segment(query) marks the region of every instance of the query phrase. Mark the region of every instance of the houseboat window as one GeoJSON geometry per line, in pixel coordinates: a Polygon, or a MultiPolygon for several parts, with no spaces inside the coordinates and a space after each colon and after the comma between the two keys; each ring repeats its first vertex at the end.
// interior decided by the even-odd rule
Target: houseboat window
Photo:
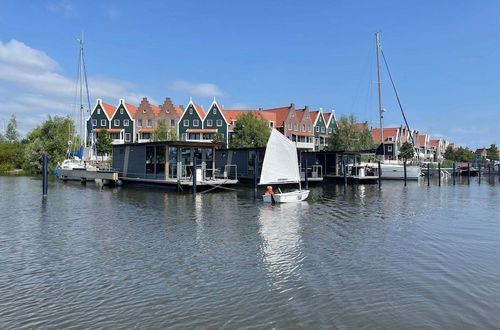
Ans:
{"type": "Polygon", "coordinates": [[[106,120],[107,119],[101,119],[101,126],[106,126],[107,125],[106,120]]]}
{"type": "Polygon", "coordinates": [[[131,133],[125,133],[125,140],[126,142],[130,142],[131,140],[131,133]]]}
{"type": "Polygon", "coordinates": [[[200,120],[197,119],[193,120],[193,126],[199,126],[199,121],[200,120]]]}
{"type": "Polygon", "coordinates": [[[120,114],[123,114],[123,108],[120,108],[120,114]]]}
{"type": "Polygon", "coordinates": [[[147,127],[152,127],[153,125],[152,126],[153,122],[152,119],[148,119],[147,122],[147,127]]]}
{"type": "Polygon", "coordinates": [[[97,125],[97,121],[98,120],[94,119],[92,121],[92,127],[96,127],[97,125]]]}
{"type": "Polygon", "coordinates": [[[190,120],[186,119],[184,120],[183,121],[183,125],[185,126],[189,126],[189,121],[190,120]]]}
{"type": "Polygon", "coordinates": [[[146,147],[146,174],[154,174],[155,169],[154,164],[154,159],[155,147],[146,147]]]}
{"type": "Polygon", "coordinates": [[[213,120],[209,119],[208,121],[207,119],[207,126],[210,126],[210,128],[213,124],[213,120]]]}
{"type": "Polygon", "coordinates": [[[123,124],[125,126],[129,126],[129,120],[128,119],[124,119],[123,124]]]}
{"type": "Polygon", "coordinates": [[[163,179],[165,174],[165,147],[163,146],[156,146],[156,177],[159,179],[163,179]]]}
{"type": "Polygon", "coordinates": [[[170,121],[170,126],[173,127],[175,126],[175,121],[176,120],[172,119],[170,121]]]}
{"type": "Polygon", "coordinates": [[[190,176],[191,174],[191,169],[190,165],[192,164],[191,149],[190,147],[184,147],[182,148],[181,149],[180,156],[180,160],[179,160],[182,166],[181,173],[182,176],[190,176]]]}
{"type": "Polygon", "coordinates": [[[221,127],[222,125],[222,119],[221,121],[220,119],[216,121],[217,126],[221,127]]]}
{"type": "Polygon", "coordinates": [[[138,119],[137,124],[138,127],[142,127],[142,119],[138,119]]]}
{"type": "Polygon", "coordinates": [[[119,119],[115,119],[114,122],[114,126],[120,126],[120,120],[119,119]]]}
{"type": "Polygon", "coordinates": [[[178,148],[176,147],[170,147],[168,148],[169,158],[168,164],[169,168],[168,172],[169,174],[169,178],[177,178],[177,156],[178,148]]]}

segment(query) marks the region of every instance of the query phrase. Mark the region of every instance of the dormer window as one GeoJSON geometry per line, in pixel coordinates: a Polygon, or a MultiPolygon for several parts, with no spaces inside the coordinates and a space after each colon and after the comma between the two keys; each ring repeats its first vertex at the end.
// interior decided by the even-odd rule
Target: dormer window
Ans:
{"type": "Polygon", "coordinates": [[[387,141],[388,140],[390,142],[394,141],[393,140],[393,137],[388,137],[387,141]]]}
{"type": "Polygon", "coordinates": [[[235,126],[237,122],[237,120],[233,120],[232,122],[232,126],[235,126]]]}

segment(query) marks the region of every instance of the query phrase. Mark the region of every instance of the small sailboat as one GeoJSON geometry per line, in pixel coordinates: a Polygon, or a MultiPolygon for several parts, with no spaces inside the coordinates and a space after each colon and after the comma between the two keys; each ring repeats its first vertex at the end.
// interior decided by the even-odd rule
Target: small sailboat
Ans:
{"type": "Polygon", "coordinates": [[[268,194],[263,195],[264,202],[273,202],[282,203],[303,201],[308,197],[310,190],[301,190],[300,174],[298,162],[297,151],[295,144],[274,128],[267,143],[259,185],[282,184],[287,184],[294,183],[298,184],[299,189],[294,191],[282,193],[268,194]]]}

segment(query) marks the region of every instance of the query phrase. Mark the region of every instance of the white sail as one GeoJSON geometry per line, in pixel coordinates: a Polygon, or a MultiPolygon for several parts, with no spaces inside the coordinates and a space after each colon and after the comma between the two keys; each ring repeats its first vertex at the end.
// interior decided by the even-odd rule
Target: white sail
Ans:
{"type": "Polygon", "coordinates": [[[260,180],[260,184],[296,183],[300,182],[300,177],[297,154],[297,150],[295,144],[275,129],[273,129],[267,144],[260,180]]]}

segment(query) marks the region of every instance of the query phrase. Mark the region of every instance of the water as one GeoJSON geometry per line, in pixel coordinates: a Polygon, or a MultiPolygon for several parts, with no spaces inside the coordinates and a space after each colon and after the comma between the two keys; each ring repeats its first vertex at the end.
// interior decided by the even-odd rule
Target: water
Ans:
{"type": "Polygon", "coordinates": [[[91,185],[51,182],[47,201],[41,199],[41,181],[24,177],[0,177],[0,329],[62,328],[115,329],[198,328],[393,328],[495,328],[500,324],[500,184],[472,179],[470,186],[459,184],[428,187],[423,183],[384,182],[381,192],[376,185],[342,187],[332,184],[313,187],[308,202],[271,207],[253,198],[253,189],[192,195],[141,188],[100,188],[91,185]]]}

